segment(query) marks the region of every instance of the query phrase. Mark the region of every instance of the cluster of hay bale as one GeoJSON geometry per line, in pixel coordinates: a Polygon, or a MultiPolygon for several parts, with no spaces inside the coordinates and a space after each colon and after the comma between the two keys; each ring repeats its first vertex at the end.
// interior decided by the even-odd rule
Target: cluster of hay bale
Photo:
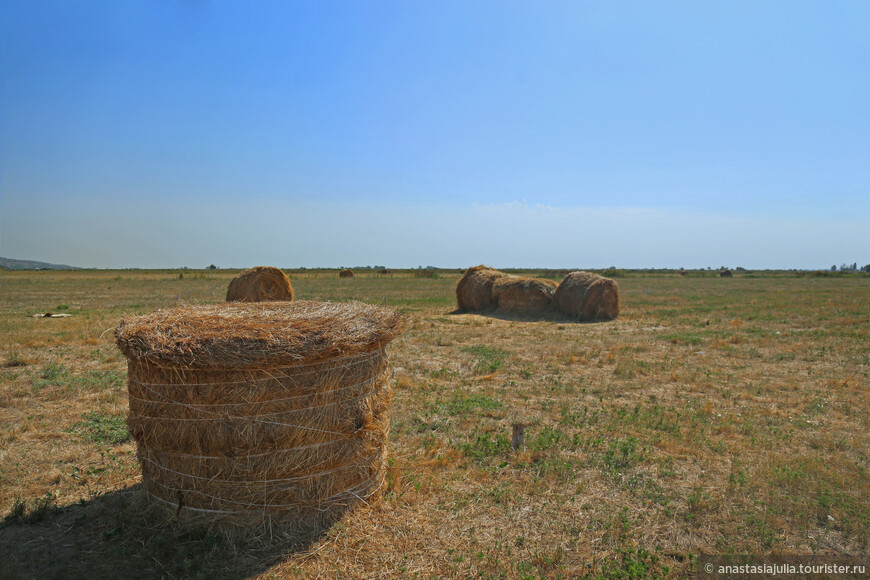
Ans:
{"type": "Polygon", "coordinates": [[[294,302],[227,303],[160,310],[148,315],[126,319],[116,328],[116,343],[128,359],[129,429],[136,440],[146,494],[173,512],[202,516],[241,525],[262,522],[265,517],[287,522],[301,531],[318,531],[346,510],[378,492],[383,484],[390,404],[389,365],[385,347],[404,329],[400,315],[390,309],[359,303],[294,302]]]}
{"type": "Polygon", "coordinates": [[[457,306],[459,311],[482,311],[499,310],[513,312],[544,312],[554,307],[563,313],[583,321],[608,320],[618,317],[619,297],[616,281],[592,273],[579,271],[567,274],[561,284],[548,279],[533,278],[511,275],[483,265],[479,265],[466,270],[456,285],[457,306]]]}
{"type": "Polygon", "coordinates": [[[263,266],[257,266],[241,273],[232,280],[227,288],[226,302],[240,301],[245,302],[278,301],[292,301],[294,297],[294,292],[290,281],[286,274],[278,268],[263,266]]]}

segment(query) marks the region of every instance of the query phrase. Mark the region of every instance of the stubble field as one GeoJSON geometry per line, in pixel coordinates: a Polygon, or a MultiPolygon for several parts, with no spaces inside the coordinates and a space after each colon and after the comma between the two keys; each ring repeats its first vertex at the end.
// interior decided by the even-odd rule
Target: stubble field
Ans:
{"type": "Polygon", "coordinates": [[[701,271],[689,274],[627,272],[618,278],[623,308],[618,320],[594,324],[494,315],[454,314],[457,271],[423,279],[403,270],[386,276],[367,272],[342,280],[335,271],[288,271],[299,299],[367,301],[396,308],[406,315],[407,331],[389,347],[394,368],[390,466],[384,498],[354,512],[311,543],[300,545],[261,536],[248,538],[153,521],[139,500],[140,475],[134,445],[126,430],[126,362],[113,344],[113,330],[121,318],[175,305],[223,301],[231,271],[97,271],[53,272],[0,272],[0,515],[0,578],[410,577],[555,578],[684,577],[699,553],[867,555],[870,550],[870,276],[818,277],[779,273],[740,273],[728,280],[701,271]],[[511,425],[526,424],[526,447],[515,453],[510,449],[511,425]],[[47,311],[70,314],[68,318],[29,318],[47,311]]]}

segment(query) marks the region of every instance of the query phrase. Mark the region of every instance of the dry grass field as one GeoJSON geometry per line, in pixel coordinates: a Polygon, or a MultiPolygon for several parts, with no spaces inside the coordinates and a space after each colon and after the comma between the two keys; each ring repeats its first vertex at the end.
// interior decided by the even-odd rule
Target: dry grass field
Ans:
{"type": "Polygon", "coordinates": [[[99,271],[0,272],[0,518],[0,578],[394,578],[649,578],[690,576],[698,553],[868,555],[870,540],[870,276],[821,277],[742,272],[727,280],[701,271],[687,275],[629,272],[618,277],[623,306],[618,320],[599,324],[454,313],[457,271],[424,278],[402,270],[385,275],[357,270],[353,278],[339,279],[337,271],[288,271],[299,299],[368,301],[400,309],[407,318],[408,330],[390,346],[395,390],[388,485],[382,500],[354,512],[312,542],[303,545],[265,534],[249,537],[155,521],[139,500],[139,466],[126,427],[126,362],[113,343],[113,330],[121,318],[168,306],[222,301],[233,271],[99,271]],[[511,424],[526,424],[525,447],[514,454],[510,449],[511,424]],[[47,311],[71,314],[66,318],[29,318],[47,311]]]}

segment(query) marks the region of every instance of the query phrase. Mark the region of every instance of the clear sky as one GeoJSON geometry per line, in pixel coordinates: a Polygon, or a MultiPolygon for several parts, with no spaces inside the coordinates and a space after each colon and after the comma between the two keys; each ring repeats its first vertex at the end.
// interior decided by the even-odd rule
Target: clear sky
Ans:
{"type": "Polygon", "coordinates": [[[230,1],[180,0],[49,2],[6,2],[0,20],[0,256],[92,267],[318,266],[463,267],[483,263],[498,267],[675,267],[826,268],[839,263],[870,263],[870,1],[807,2],[427,1],[230,1]]]}

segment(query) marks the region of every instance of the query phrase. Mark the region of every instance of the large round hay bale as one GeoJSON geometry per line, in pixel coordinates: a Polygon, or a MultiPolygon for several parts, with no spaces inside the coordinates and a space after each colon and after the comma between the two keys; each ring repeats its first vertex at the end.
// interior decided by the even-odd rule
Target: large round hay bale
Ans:
{"type": "Polygon", "coordinates": [[[556,290],[554,300],[558,309],[568,315],[584,321],[610,320],[616,318],[619,313],[619,296],[617,283],[613,280],[593,273],[582,271],[576,271],[568,274],[556,290]]]}
{"type": "Polygon", "coordinates": [[[498,279],[507,275],[497,270],[483,265],[479,265],[467,269],[457,283],[456,290],[457,304],[459,311],[484,311],[492,309],[496,306],[492,293],[493,284],[498,279]]]}
{"type": "Polygon", "coordinates": [[[346,269],[341,269],[339,272],[339,277],[342,278],[351,278],[355,275],[351,269],[344,268],[346,269]]]}
{"type": "Polygon", "coordinates": [[[227,290],[226,301],[256,302],[267,301],[293,301],[294,293],[290,280],[284,272],[277,268],[265,266],[257,266],[241,273],[231,280],[227,290]]]}
{"type": "Polygon", "coordinates": [[[512,276],[506,275],[495,279],[493,283],[492,292],[493,299],[499,310],[523,312],[542,312],[551,306],[558,284],[552,280],[536,278],[512,276]]]}
{"type": "Polygon", "coordinates": [[[392,310],[356,302],[338,303],[296,302],[229,303],[177,308],[123,320],[116,330],[116,343],[128,359],[129,429],[137,443],[146,495],[172,511],[246,525],[261,523],[266,517],[287,522],[300,531],[318,531],[350,507],[368,499],[382,489],[391,396],[386,345],[403,330],[402,318],[392,310]]]}

